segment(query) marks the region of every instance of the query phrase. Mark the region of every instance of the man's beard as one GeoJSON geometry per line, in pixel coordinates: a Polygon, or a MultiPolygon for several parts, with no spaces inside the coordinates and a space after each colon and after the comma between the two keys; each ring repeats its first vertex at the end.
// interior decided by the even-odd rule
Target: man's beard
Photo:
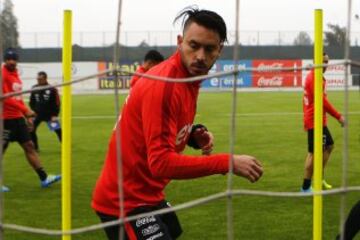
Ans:
{"type": "Polygon", "coordinates": [[[16,69],[16,64],[7,64],[6,66],[9,71],[15,71],[16,69]]]}

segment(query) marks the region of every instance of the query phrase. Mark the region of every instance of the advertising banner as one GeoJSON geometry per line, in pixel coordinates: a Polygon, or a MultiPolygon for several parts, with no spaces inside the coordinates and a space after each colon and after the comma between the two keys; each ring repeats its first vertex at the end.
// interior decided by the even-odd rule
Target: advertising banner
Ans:
{"type": "Polygon", "coordinates": [[[282,71],[279,69],[289,67],[289,68],[296,67],[301,67],[302,65],[301,60],[252,60],[252,67],[256,69],[252,75],[253,82],[252,80],[252,87],[297,87],[301,86],[302,80],[302,71],[297,71],[293,70],[289,71],[282,71]]]}
{"type": "MultiPolygon", "coordinates": [[[[115,87],[115,78],[112,73],[110,73],[105,75],[98,78],[98,89],[102,90],[105,89],[114,89],[115,87]]],[[[138,66],[139,66],[139,62],[123,62],[116,68],[127,72],[135,72],[138,66]]],[[[130,87],[130,82],[131,76],[120,76],[119,79],[118,84],[118,88],[121,89],[129,89],[130,87]]],[[[98,70],[99,72],[104,71],[111,68],[112,67],[112,63],[102,62],[98,62],[98,70]]]]}
{"type": "MultiPolygon", "coordinates": [[[[208,79],[203,82],[202,85],[203,88],[232,88],[234,84],[234,75],[226,75],[228,76],[224,76],[208,79]]],[[[209,72],[209,74],[217,72],[227,71],[231,71],[235,69],[234,67],[233,60],[218,60],[209,72]]],[[[237,87],[251,87],[252,83],[251,73],[249,72],[241,72],[238,74],[237,81],[237,87]]],[[[249,60],[241,60],[237,66],[238,69],[241,70],[252,67],[251,66],[251,61],[249,60]]]]}
{"type": "MultiPolygon", "coordinates": [[[[62,81],[62,62],[56,63],[18,63],[18,69],[20,77],[23,82],[23,90],[30,89],[33,85],[37,84],[37,73],[41,71],[45,71],[48,76],[48,82],[51,84],[60,84],[62,81]]],[[[91,75],[96,74],[98,70],[98,66],[97,62],[73,62],[72,67],[72,75],[73,79],[77,79],[83,77],[91,75]]],[[[74,91],[92,91],[97,89],[97,78],[93,78],[73,85],[72,87],[74,91]]],[[[61,91],[61,87],[59,90],[61,91]]]]}
{"type": "MultiPolygon", "coordinates": [[[[329,66],[324,74],[324,78],[326,79],[326,86],[331,88],[332,87],[343,87],[345,82],[345,72],[346,70],[345,65],[341,64],[344,60],[335,60],[337,59],[331,60],[330,58],[329,64],[340,64],[333,66],[329,66]]],[[[306,77],[310,71],[310,69],[306,70],[304,70],[302,74],[302,85],[304,85],[306,77]]],[[[303,60],[302,63],[303,66],[312,66],[313,64],[313,60],[311,59],[312,60],[307,59],[309,60],[303,60]]],[[[349,85],[352,86],[354,82],[350,79],[352,78],[350,74],[351,70],[349,67],[349,85]]]]}

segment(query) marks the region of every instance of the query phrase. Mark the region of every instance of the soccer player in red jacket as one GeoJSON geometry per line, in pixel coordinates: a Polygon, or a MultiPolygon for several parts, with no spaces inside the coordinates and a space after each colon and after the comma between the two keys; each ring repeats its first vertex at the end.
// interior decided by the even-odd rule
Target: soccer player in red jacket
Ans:
{"type": "MultiPolygon", "coordinates": [[[[210,154],[213,147],[213,136],[203,124],[193,125],[198,95],[201,82],[177,83],[141,78],[130,92],[116,126],[121,129],[121,153],[123,169],[124,215],[129,216],[169,207],[165,199],[164,189],[171,179],[190,179],[217,174],[226,174],[229,170],[229,154],[210,154]],[[202,151],[204,156],[187,156],[182,153],[187,144],[202,151]]],[[[187,8],[174,20],[184,18],[183,36],[179,35],[177,39],[177,51],[168,59],[146,72],[151,75],[174,78],[183,78],[208,74],[209,70],[220,55],[223,45],[226,40],[226,26],[224,20],[216,12],[187,8]]],[[[116,130],[113,130],[105,162],[93,194],[92,206],[100,218],[104,222],[117,219],[122,214],[119,212],[118,179],[116,153],[116,130]]],[[[126,239],[176,239],[182,231],[175,213],[171,212],[166,214],[140,218],[125,225],[126,239]]],[[[234,174],[244,177],[252,182],[256,182],[261,177],[263,170],[261,165],[253,156],[243,155],[233,155],[233,168],[234,174]]],[[[104,229],[109,240],[118,240],[119,226],[104,229]]]]}
{"type": "MultiPolygon", "coordinates": [[[[145,55],[143,64],[139,66],[136,72],[139,73],[145,73],[151,68],[162,62],[164,59],[164,58],[161,54],[161,53],[156,50],[150,50],[145,55]]],[[[132,88],[140,78],[140,76],[134,75],[133,75],[130,81],[130,87],[132,88]]]]}
{"type": "MultiPolygon", "coordinates": [[[[13,96],[15,97],[6,98],[3,103],[4,104],[2,116],[4,120],[3,145],[3,153],[5,152],[10,142],[17,141],[22,148],[30,165],[35,171],[39,177],[41,187],[48,187],[61,179],[60,175],[48,175],[42,166],[41,162],[32,142],[30,137],[29,128],[32,128],[32,118],[36,115],[33,111],[27,108],[22,99],[22,96],[13,96]]],[[[17,68],[18,55],[14,49],[7,49],[4,55],[4,63],[2,67],[2,79],[3,83],[2,87],[3,95],[14,92],[18,92],[22,90],[22,82],[19,78],[17,68]]],[[[9,191],[9,188],[2,186],[2,191],[9,191]]]]}
{"type": "MultiPolygon", "coordinates": [[[[305,82],[303,99],[304,127],[308,134],[308,153],[305,162],[305,167],[303,184],[301,188],[301,192],[312,192],[311,184],[311,180],[313,175],[313,150],[314,141],[313,143],[314,133],[314,83],[315,75],[314,70],[311,70],[307,76],[305,82]]],[[[325,167],[329,159],[331,153],[334,147],[334,141],[329,130],[327,126],[327,117],[326,113],[329,113],[333,117],[337,119],[343,127],[345,121],[343,116],[337,111],[327,99],[326,88],[326,80],[327,79],[323,78],[323,167],[325,167]]],[[[323,59],[323,63],[328,64],[329,60],[329,56],[324,52],[323,59]]],[[[324,180],[323,181],[323,185],[324,189],[330,189],[333,187],[324,180]]],[[[323,68],[323,74],[326,70],[326,67],[323,68]]]]}

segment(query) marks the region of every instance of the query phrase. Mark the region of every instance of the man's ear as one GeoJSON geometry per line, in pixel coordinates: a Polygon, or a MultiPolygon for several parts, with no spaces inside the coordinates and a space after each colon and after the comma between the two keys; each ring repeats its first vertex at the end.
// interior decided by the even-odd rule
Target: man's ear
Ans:
{"type": "Polygon", "coordinates": [[[219,49],[218,47],[217,58],[219,58],[223,49],[224,45],[225,44],[220,44],[219,49]]]}
{"type": "Polygon", "coordinates": [[[181,45],[183,41],[183,39],[182,35],[178,35],[177,38],[177,44],[178,48],[181,48],[181,45]]]}
{"type": "Polygon", "coordinates": [[[219,51],[219,55],[220,55],[223,49],[224,45],[222,42],[220,45],[219,51]]]}

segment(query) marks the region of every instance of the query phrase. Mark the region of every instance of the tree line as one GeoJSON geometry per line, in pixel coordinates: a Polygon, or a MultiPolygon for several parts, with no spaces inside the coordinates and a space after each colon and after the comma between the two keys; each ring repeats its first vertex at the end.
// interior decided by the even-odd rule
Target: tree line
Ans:
{"type": "MultiPolygon", "coordinates": [[[[5,0],[2,7],[0,5],[0,20],[1,36],[2,48],[5,49],[11,47],[16,48],[20,48],[19,39],[18,25],[17,18],[14,14],[14,6],[11,0],[5,0]]],[[[336,24],[327,24],[329,30],[324,32],[324,44],[327,46],[344,46],[346,39],[346,27],[342,27],[336,24]]],[[[309,34],[304,31],[300,31],[296,37],[293,42],[294,45],[299,46],[305,46],[312,45],[313,41],[309,34]]],[[[142,46],[147,43],[141,42],[142,46]]],[[[357,41],[355,44],[357,45],[357,41]]]]}
{"type": "MultiPolygon", "coordinates": [[[[324,44],[327,46],[334,46],[339,47],[344,45],[346,41],[346,27],[342,27],[336,24],[332,24],[331,23],[327,24],[329,31],[324,31],[324,44]]],[[[310,36],[307,32],[303,31],[301,31],[294,40],[293,44],[299,46],[304,46],[311,45],[314,43],[313,42],[310,36]]]]}

